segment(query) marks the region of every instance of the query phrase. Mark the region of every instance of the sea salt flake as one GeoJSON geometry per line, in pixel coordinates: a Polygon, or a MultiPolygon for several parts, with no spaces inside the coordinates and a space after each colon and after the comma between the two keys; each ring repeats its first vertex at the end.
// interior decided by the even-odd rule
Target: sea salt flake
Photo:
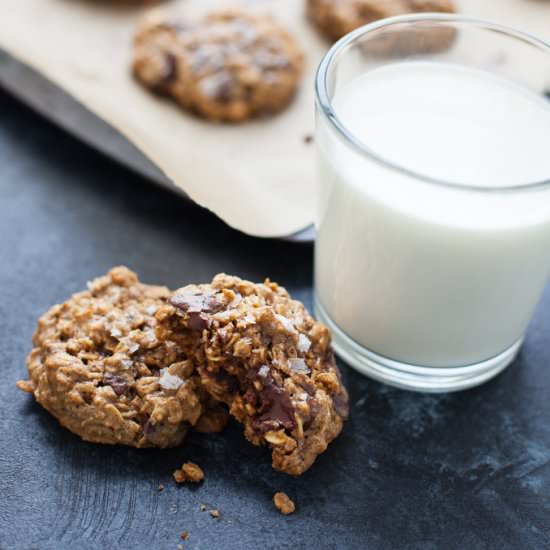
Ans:
{"type": "Polygon", "coordinates": [[[156,339],[156,337],[154,331],[150,330],[149,330],[144,333],[144,337],[145,341],[151,343],[155,341],[156,339]]]}
{"type": "Polygon", "coordinates": [[[216,319],[225,320],[230,318],[232,316],[232,312],[228,310],[225,310],[215,314],[216,319]]]}
{"type": "Polygon", "coordinates": [[[307,336],[303,334],[300,334],[298,338],[298,350],[302,353],[307,353],[309,350],[311,346],[311,342],[307,336]]]}
{"type": "Polygon", "coordinates": [[[122,334],[121,330],[117,327],[113,327],[110,331],[110,335],[114,338],[119,338],[122,334]]]}
{"type": "Polygon", "coordinates": [[[128,347],[130,353],[135,353],[139,348],[139,344],[132,342],[128,347]]]}
{"type": "Polygon", "coordinates": [[[120,342],[126,346],[130,354],[131,353],[135,353],[139,348],[139,344],[136,342],[127,337],[125,338],[120,340],[120,342]]]}
{"type": "Polygon", "coordinates": [[[311,372],[309,368],[305,362],[304,359],[298,358],[290,358],[289,361],[289,365],[292,371],[293,371],[300,374],[308,374],[311,372]]]}
{"type": "Polygon", "coordinates": [[[275,316],[284,327],[287,331],[288,332],[293,333],[297,332],[292,322],[287,318],[282,315],[278,314],[275,314],[275,316]]]}
{"type": "Polygon", "coordinates": [[[146,313],[149,315],[154,315],[156,312],[158,308],[156,305],[151,305],[146,308],[146,313]]]}
{"type": "Polygon", "coordinates": [[[258,371],[258,375],[263,378],[267,377],[269,373],[269,367],[266,365],[262,365],[258,371]]]}
{"type": "Polygon", "coordinates": [[[160,386],[164,389],[177,389],[183,384],[183,380],[179,377],[171,374],[165,369],[161,369],[161,375],[159,381],[160,386]]]}
{"type": "Polygon", "coordinates": [[[133,361],[129,359],[121,359],[120,364],[120,366],[124,369],[128,369],[132,367],[133,363],[133,361]]]}
{"type": "Polygon", "coordinates": [[[230,309],[231,308],[234,308],[239,305],[242,301],[242,296],[239,294],[237,294],[234,298],[229,304],[230,309]]]}

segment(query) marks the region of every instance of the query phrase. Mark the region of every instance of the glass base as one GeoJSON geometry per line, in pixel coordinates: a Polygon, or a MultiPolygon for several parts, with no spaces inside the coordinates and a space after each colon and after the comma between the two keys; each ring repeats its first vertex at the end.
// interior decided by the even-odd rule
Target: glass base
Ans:
{"type": "Polygon", "coordinates": [[[365,348],[346,335],[331,318],[315,296],[314,301],[315,314],[319,320],[330,328],[333,338],[333,346],[337,354],[352,367],[363,374],[376,380],[399,388],[416,391],[433,393],[459,391],[479,385],[489,380],[505,369],[515,358],[524,339],[519,340],[505,351],[494,357],[482,362],[466,366],[456,367],[426,367],[407,364],[384,357],[365,348]]]}

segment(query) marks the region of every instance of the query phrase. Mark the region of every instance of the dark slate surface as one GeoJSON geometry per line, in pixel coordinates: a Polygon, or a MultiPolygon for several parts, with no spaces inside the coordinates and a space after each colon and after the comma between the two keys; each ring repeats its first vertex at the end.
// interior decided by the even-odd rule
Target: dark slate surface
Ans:
{"type": "Polygon", "coordinates": [[[293,548],[446,549],[493,548],[550,548],[550,288],[546,293],[519,360],[503,375],[483,387],[460,394],[433,396],[408,393],[376,384],[343,367],[353,402],[352,416],[343,433],[311,470],[297,480],[271,470],[267,453],[244,442],[239,425],[231,424],[222,436],[192,436],[183,448],[165,451],[96,446],[81,442],[14,386],[25,373],[24,363],[37,317],[51,305],[83,287],[86,281],[118,263],[135,269],[145,281],[177,286],[188,282],[206,280],[221,270],[258,280],[267,275],[287,286],[296,296],[311,304],[311,249],[300,245],[257,240],[237,234],[208,213],[150,185],[70,138],[0,92],[0,354],[2,370],[0,389],[0,549],[146,548],[176,550],[182,529],[191,533],[185,549],[293,548]],[[200,463],[206,472],[205,484],[197,488],[175,487],[170,472],[188,458],[200,463]],[[272,507],[271,495],[282,489],[296,500],[298,512],[285,518],[272,507]],[[199,510],[200,503],[220,509],[219,521],[199,510]],[[165,483],[165,492],[157,492],[158,483],[165,483]]]}

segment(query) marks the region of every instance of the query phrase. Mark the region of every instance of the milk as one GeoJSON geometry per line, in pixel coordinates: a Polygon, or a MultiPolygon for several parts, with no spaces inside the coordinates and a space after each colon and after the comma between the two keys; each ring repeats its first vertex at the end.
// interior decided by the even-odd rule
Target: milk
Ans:
{"type": "Polygon", "coordinates": [[[357,343],[382,356],[408,364],[435,367],[465,366],[481,362],[500,354],[521,340],[550,273],[550,191],[547,186],[503,192],[494,188],[550,180],[550,102],[520,86],[480,70],[434,62],[400,62],[366,72],[337,90],[333,102],[335,113],[355,139],[384,160],[429,179],[455,183],[455,187],[428,182],[361,155],[336,133],[324,117],[318,117],[318,176],[320,192],[315,259],[316,298],[338,328],[357,343]]]}

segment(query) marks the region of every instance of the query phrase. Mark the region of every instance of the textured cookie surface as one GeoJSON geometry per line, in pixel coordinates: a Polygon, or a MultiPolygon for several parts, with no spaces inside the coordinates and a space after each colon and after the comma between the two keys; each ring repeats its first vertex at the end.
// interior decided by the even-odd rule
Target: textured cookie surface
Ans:
{"type": "Polygon", "coordinates": [[[170,96],[186,108],[211,120],[236,122],[279,111],[289,103],[297,88],[303,68],[303,55],[295,39],[269,16],[252,14],[233,9],[209,13],[201,19],[193,21],[178,20],[157,11],[149,15],[139,27],[134,40],[133,73],[144,85],[156,92],[170,96]]]}
{"type": "Polygon", "coordinates": [[[213,401],[202,387],[192,364],[175,343],[158,340],[156,333],[155,312],[165,304],[170,293],[168,288],[141,284],[134,273],[122,266],[89,283],[89,290],[76,294],[63,304],[54,306],[40,319],[33,341],[34,348],[26,361],[30,380],[18,382],[20,389],[33,393],[37,401],[59,420],[61,424],[87,441],[112,444],[118,443],[139,447],[168,447],[180,444],[191,425],[202,431],[219,431],[225,424],[225,414],[213,401]]]}
{"type": "Polygon", "coordinates": [[[231,414],[244,425],[246,437],[256,445],[268,444],[272,450],[273,468],[298,476],[309,468],[316,458],[339,433],[348,414],[348,398],[330,347],[330,335],[326,327],[314,321],[300,302],[291,299],[286,291],[274,283],[256,284],[225,275],[217,275],[210,285],[190,285],[175,292],[169,303],[157,312],[159,337],[171,338],[195,358],[203,385],[214,398],[229,405],[231,414]]]}
{"type": "Polygon", "coordinates": [[[456,11],[452,0],[308,0],[308,15],[315,24],[329,39],[336,40],[355,29],[361,26],[383,18],[417,12],[441,12],[452,13],[456,11]]]}

